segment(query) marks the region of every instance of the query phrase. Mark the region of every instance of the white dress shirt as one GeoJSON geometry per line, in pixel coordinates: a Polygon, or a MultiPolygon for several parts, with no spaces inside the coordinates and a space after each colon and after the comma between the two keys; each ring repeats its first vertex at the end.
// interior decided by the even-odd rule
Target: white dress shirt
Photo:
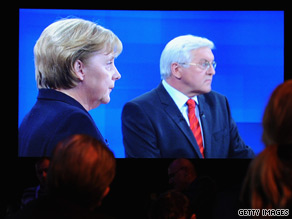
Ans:
{"type": "MultiPolygon", "coordinates": [[[[186,103],[190,98],[184,94],[177,90],[171,86],[164,80],[162,80],[162,84],[168,93],[174,101],[180,111],[185,119],[188,125],[190,126],[189,120],[188,117],[188,107],[186,103]]],[[[192,99],[196,102],[196,106],[195,113],[197,118],[198,118],[201,129],[202,137],[203,141],[203,145],[205,148],[204,143],[203,130],[202,128],[199,109],[198,106],[199,104],[197,96],[194,96],[192,99]]]]}

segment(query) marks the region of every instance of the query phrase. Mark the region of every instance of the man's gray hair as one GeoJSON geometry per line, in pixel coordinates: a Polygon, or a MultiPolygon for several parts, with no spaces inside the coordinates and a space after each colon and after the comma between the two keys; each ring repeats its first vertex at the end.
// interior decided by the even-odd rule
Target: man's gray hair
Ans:
{"type": "Polygon", "coordinates": [[[214,43],[208,39],[191,35],[184,35],[175,38],[168,43],[165,47],[161,55],[160,62],[160,70],[161,78],[163,79],[167,79],[171,74],[171,64],[174,63],[187,63],[191,62],[191,60],[190,51],[196,49],[203,47],[208,47],[211,49],[215,48],[214,47],[214,43]]]}

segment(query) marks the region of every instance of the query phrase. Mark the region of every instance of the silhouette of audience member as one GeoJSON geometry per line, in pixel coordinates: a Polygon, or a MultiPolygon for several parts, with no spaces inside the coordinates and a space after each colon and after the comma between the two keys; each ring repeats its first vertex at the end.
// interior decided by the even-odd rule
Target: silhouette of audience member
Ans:
{"type": "Polygon", "coordinates": [[[49,168],[50,160],[48,157],[42,157],[36,162],[35,167],[36,175],[38,180],[40,184],[38,186],[34,187],[26,188],[23,193],[21,201],[21,205],[20,208],[23,209],[28,203],[37,198],[45,194],[46,190],[46,186],[47,174],[49,168]]]}
{"type": "Polygon", "coordinates": [[[212,218],[212,212],[216,191],[215,183],[210,177],[204,176],[198,176],[194,166],[190,160],[181,158],[175,160],[170,164],[168,169],[169,183],[173,188],[175,190],[183,193],[189,198],[190,202],[190,206],[191,212],[195,214],[198,219],[203,218],[212,218]]]}
{"type": "Polygon", "coordinates": [[[60,219],[68,218],[73,219],[110,218],[97,211],[103,199],[110,190],[110,185],[114,178],[115,174],[116,163],[114,155],[110,149],[101,141],[86,135],[74,135],[58,143],[52,155],[47,180],[48,190],[48,194],[45,198],[40,198],[32,202],[16,215],[11,218],[50,219],[55,218],[60,219]]]}
{"type": "Polygon", "coordinates": [[[149,211],[149,219],[196,219],[196,215],[191,213],[189,199],[183,193],[176,191],[172,190],[174,191],[168,191],[160,195],[153,203],[149,211]]]}
{"type": "Polygon", "coordinates": [[[273,92],[266,107],[263,118],[263,132],[262,139],[266,147],[251,163],[247,173],[241,193],[241,200],[244,206],[248,208],[265,209],[285,209],[289,208],[291,215],[292,203],[292,109],[292,80],[288,80],[277,87],[273,92]]]}
{"type": "Polygon", "coordinates": [[[264,114],[262,123],[263,127],[263,132],[262,139],[265,145],[267,146],[276,144],[284,148],[285,144],[290,150],[292,142],[292,83],[292,79],[279,85],[273,92],[266,107],[264,114]]]}

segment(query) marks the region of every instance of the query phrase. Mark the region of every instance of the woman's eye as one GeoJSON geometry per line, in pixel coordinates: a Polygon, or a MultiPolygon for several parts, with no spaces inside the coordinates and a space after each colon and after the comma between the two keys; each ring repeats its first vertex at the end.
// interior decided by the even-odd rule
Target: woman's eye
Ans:
{"type": "Polygon", "coordinates": [[[114,63],[114,59],[109,59],[111,60],[108,60],[107,64],[110,65],[112,65],[114,63]]]}

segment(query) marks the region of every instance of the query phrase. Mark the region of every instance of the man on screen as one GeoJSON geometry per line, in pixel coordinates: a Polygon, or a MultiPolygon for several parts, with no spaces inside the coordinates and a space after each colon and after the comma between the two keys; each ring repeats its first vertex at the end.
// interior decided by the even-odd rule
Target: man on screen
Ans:
{"type": "Polygon", "coordinates": [[[205,38],[198,37],[191,35],[183,35],[175,38],[168,43],[161,54],[160,65],[160,69],[162,81],[157,88],[138,97],[125,104],[122,114],[122,124],[123,140],[126,157],[145,158],[178,158],[182,157],[189,158],[254,158],[254,151],[244,143],[239,134],[236,124],[232,118],[228,102],[226,97],[211,90],[211,85],[216,66],[212,50],[214,46],[213,42],[205,38]]]}

